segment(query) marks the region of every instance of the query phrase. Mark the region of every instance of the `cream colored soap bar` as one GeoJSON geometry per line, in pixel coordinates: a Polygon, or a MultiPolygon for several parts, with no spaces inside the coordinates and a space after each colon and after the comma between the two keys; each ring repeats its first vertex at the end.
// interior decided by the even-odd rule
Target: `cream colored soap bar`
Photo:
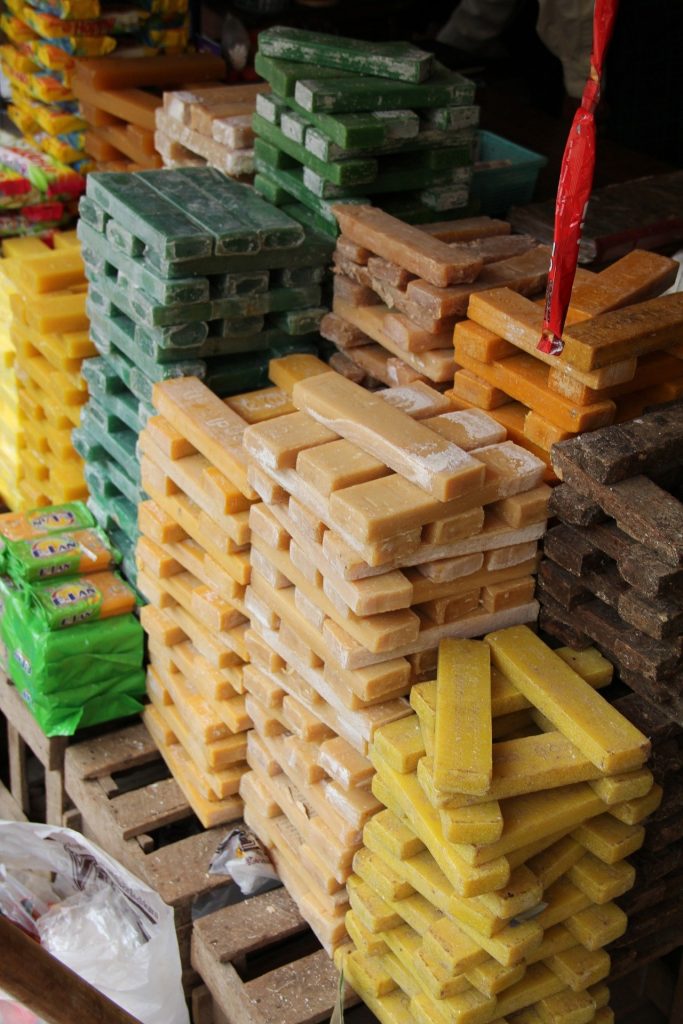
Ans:
{"type": "Polygon", "coordinates": [[[562,659],[557,657],[528,627],[520,626],[487,635],[486,640],[491,647],[494,662],[535,706],[603,772],[612,773],[639,768],[650,754],[650,744],[646,737],[612,707],[604,702],[562,659]]]}
{"type": "Polygon", "coordinates": [[[359,446],[366,452],[405,476],[439,500],[445,501],[483,484],[484,468],[462,450],[395,408],[339,375],[326,374],[297,383],[294,388],[293,399],[298,408],[303,409],[323,424],[359,446]]]}
{"type": "Polygon", "coordinates": [[[444,640],[439,648],[433,768],[435,785],[441,789],[482,796],[488,792],[492,776],[491,693],[489,650],[478,641],[444,640]]]}

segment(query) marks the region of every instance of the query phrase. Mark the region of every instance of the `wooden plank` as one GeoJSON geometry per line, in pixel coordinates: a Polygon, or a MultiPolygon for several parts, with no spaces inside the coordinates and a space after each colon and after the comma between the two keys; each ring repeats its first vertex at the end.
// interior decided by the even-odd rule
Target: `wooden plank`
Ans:
{"type": "Polygon", "coordinates": [[[149,831],[187,818],[189,811],[189,805],[175,780],[171,778],[154,783],[141,789],[115,796],[111,801],[111,808],[124,841],[149,831]]]}
{"type": "Polygon", "coordinates": [[[3,674],[0,678],[0,709],[7,719],[18,732],[34,754],[46,769],[62,769],[64,753],[69,740],[65,737],[48,738],[44,733],[22,699],[15,685],[3,674]]]}
{"type": "Polygon", "coordinates": [[[81,742],[68,749],[65,760],[69,770],[83,780],[93,779],[155,760],[158,756],[157,749],[143,724],[138,721],[136,724],[87,742],[81,742]]]}
{"type": "Polygon", "coordinates": [[[14,798],[9,790],[0,781],[0,818],[15,821],[27,821],[28,819],[19,804],[14,798]]]}
{"type": "Polygon", "coordinates": [[[87,1021],[99,1024],[140,1024],[137,1020],[91,986],[78,975],[53,957],[18,928],[0,915],[0,944],[3,954],[0,964],[0,985],[14,998],[50,1024],[70,1024],[74,1021],[87,1021]]]}
{"type": "Polygon", "coordinates": [[[15,727],[8,722],[7,727],[7,733],[9,760],[10,788],[12,796],[23,812],[29,812],[29,797],[26,758],[26,746],[21,736],[15,727]]]}

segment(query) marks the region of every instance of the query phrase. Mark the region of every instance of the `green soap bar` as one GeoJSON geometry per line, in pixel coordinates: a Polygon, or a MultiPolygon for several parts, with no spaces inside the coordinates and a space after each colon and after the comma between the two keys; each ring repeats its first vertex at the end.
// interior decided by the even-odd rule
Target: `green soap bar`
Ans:
{"type": "Polygon", "coordinates": [[[111,498],[121,495],[127,499],[130,503],[136,505],[145,500],[145,492],[132,481],[116,460],[109,458],[108,460],[91,463],[86,463],[84,472],[86,481],[90,490],[105,498],[111,498]]]}
{"type": "Polygon", "coordinates": [[[475,105],[452,105],[425,110],[421,112],[426,123],[438,129],[448,131],[456,131],[477,126],[479,122],[480,108],[475,105]]]}
{"type": "Polygon", "coordinates": [[[95,173],[88,176],[87,194],[124,228],[126,228],[153,250],[157,250],[162,257],[169,260],[180,260],[209,256],[213,250],[213,238],[202,231],[196,223],[159,195],[138,173],[108,173],[103,174],[95,173]]]}
{"type": "MultiPolygon", "coordinates": [[[[410,193],[403,195],[390,195],[378,201],[382,209],[393,216],[412,224],[435,222],[435,210],[427,205],[419,198],[420,194],[410,193]]],[[[469,200],[465,206],[449,209],[438,215],[438,220],[458,219],[477,215],[480,211],[480,205],[478,200],[469,200]]]]}
{"type": "Polygon", "coordinates": [[[72,432],[72,442],[75,449],[82,458],[87,462],[99,462],[107,458],[107,453],[102,445],[94,441],[82,432],[80,428],[75,428],[72,432]]]}
{"type": "MultiPolygon", "coordinates": [[[[260,115],[263,119],[274,125],[279,126],[282,114],[290,109],[282,98],[274,92],[266,94],[259,94],[256,98],[256,113],[260,115]]],[[[259,61],[258,54],[255,60],[259,61]]]]}
{"type": "Polygon", "coordinates": [[[327,267],[319,266],[321,267],[299,268],[291,269],[287,268],[274,272],[272,276],[272,283],[274,287],[297,287],[312,284],[321,284],[327,275],[327,267]]]}
{"type": "Polygon", "coordinates": [[[380,146],[376,146],[369,150],[365,148],[351,148],[344,149],[336,144],[329,136],[317,128],[311,127],[307,129],[305,140],[305,148],[322,161],[331,161],[353,157],[358,158],[371,156],[377,158],[387,155],[416,152],[428,149],[436,150],[442,147],[457,147],[467,153],[462,162],[471,162],[476,141],[476,133],[474,128],[452,131],[444,131],[422,125],[418,134],[410,138],[402,139],[391,139],[380,146]]]}
{"type": "Polygon", "coordinates": [[[126,356],[136,368],[140,370],[152,381],[156,381],[183,376],[202,376],[204,369],[203,361],[187,359],[162,366],[143,354],[135,341],[132,322],[125,317],[103,318],[95,311],[89,311],[92,336],[99,351],[106,355],[111,351],[112,345],[126,356]]]}
{"type": "MultiPolygon", "coordinates": [[[[169,174],[168,170],[144,172],[146,182],[164,199],[191,218],[212,240],[211,251],[218,255],[233,253],[252,253],[260,250],[261,242],[257,231],[238,217],[232,207],[233,203],[241,202],[238,196],[233,197],[228,205],[211,182],[208,189],[204,186],[210,184],[194,173],[191,178],[176,171],[169,174]]],[[[209,168],[193,168],[186,170],[214,173],[209,168]]]]}
{"type": "Polygon", "coordinates": [[[270,283],[270,275],[268,270],[257,271],[219,275],[212,278],[210,284],[210,295],[211,299],[247,295],[261,294],[267,291],[270,283]]]}
{"type": "MultiPolygon", "coordinates": [[[[203,191],[209,196],[216,196],[222,205],[229,208],[249,228],[256,231],[260,244],[260,248],[268,251],[289,250],[297,248],[304,242],[305,236],[300,226],[285,215],[274,209],[255,195],[251,187],[238,182],[211,168],[188,168],[177,171],[178,175],[186,181],[186,187],[196,188],[198,182],[202,184],[203,191]]],[[[150,173],[165,175],[166,171],[150,173]]],[[[217,247],[216,252],[219,256],[222,250],[217,247]]]]}
{"type": "Polygon", "coordinates": [[[266,146],[264,142],[276,147],[300,163],[314,171],[327,180],[338,185],[346,185],[361,184],[372,181],[376,178],[378,170],[378,161],[372,158],[354,159],[328,163],[314,156],[302,145],[287,138],[282,130],[255,114],[253,118],[254,131],[260,136],[255,141],[255,153],[267,160],[266,146]]]}
{"type": "MultiPolygon", "coordinates": [[[[313,194],[303,182],[303,170],[292,170],[286,171],[274,169],[256,157],[255,164],[258,173],[257,177],[262,176],[279,186],[322,218],[328,221],[336,228],[336,220],[331,204],[313,194]]],[[[347,200],[344,196],[343,200],[354,203],[369,204],[368,197],[361,197],[347,200]]]]}
{"type": "Polygon", "coordinates": [[[108,220],[106,227],[106,237],[111,247],[125,255],[136,256],[144,255],[145,246],[143,242],[130,231],[126,228],[119,224],[114,220],[108,220]]]}
{"type": "MultiPolygon", "coordinates": [[[[128,491],[123,491],[132,502],[133,491],[129,489],[139,487],[139,465],[136,460],[135,451],[135,446],[137,439],[137,435],[133,435],[133,455],[128,454],[117,435],[109,437],[95,427],[85,426],[81,428],[82,435],[90,446],[98,446],[104,450],[106,458],[113,461],[117,466],[134,468],[138,469],[136,474],[129,473],[127,468],[125,469],[126,477],[136,475],[137,481],[129,480],[128,491]]],[[[111,478],[116,482],[115,476],[111,478]]]]}
{"type": "Polygon", "coordinates": [[[89,388],[91,400],[95,399],[101,408],[119,418],[138,434],[144,429],[149,418],[155,414],[154,409],[140,402],[128,391],[124,389],[119,393],[111,395],[101,392],[96,389],[89,388]]]}
{"type": "Polygon", "coordinates": [[[213,303],[210,301],[170,305],[166,305],[148,297],[146,293],[136,288],[120,273],[115,281],[111,276],[104,279],[90,264],[86,262],[86,277],[101,295],[119,308],[123,302],[132,310],[132,314],[142,324],[152,327],[207,321],[212,318],[213,303]]]}
{"type": "Polygon", "coordinates": [[[309,309],[291,310],[273,316],[273,322],[289,335],[302,335],[318,330],[322,319],[330,310],[326,307],[314,307],[309,309]]]}
{"type": "Polygon", "coordinates": [[[419,193],[419,197],[422,202],[436,212],[441,213],[446,210],[460,207],[466,205],[469,200],[469,179],[462,181],[454,181],[449,185],[424,189],[419,193]]]}
{"type": "MultiPolygon", "coordinates": [[[[287,195],[287,200],[283,202],[282,207],[288,215],[298,220],[309,229],[325,235],[334,243],[339,233],[338,225],[330,222],[299,202],[291,202],[291,196],[287,195]]],[[[263,176],[257,175],[254,182],[254,186],[258,191],[257,179],[264,180],[263,176]]]]}
{"type": "Polygon", "coordinates": [[[209,332],[207,320],[184,322],[173,324],[152,324],[142,319],[140,293],[120,288],[109,279],[99,278],[96,283],[91,282],[86,305],[102,316],[115,317],[123,313],[140,327],[140,336],[148,336],[161,344],[165,342],[178,345],[200,344],[207,337],[209,332]]]}
{"type": "Polygon", "coordinates": [[[112,372],[105,360],[100,357],[96,357],[83,360],[81,373],[88,384],[88,389],[90,393],[113,395],[125,393],[125,385],[117,375],[112,372]]]}
{"type": "Polygon", "coordinates": [[[105,237],[95,231],[81,220],[77,226],[77,232],[82,245],[82,254],[86,264],[95,265],[95,260],[103,261],[127,277],[135,287],[144,291],[151,297],[163,303],[188,303],[204,301],[209,298],[209,281],[207,277],[193,277],[170,279],[163,278],[135,259],[113,249],[105,237]]]}
{"type": "Polygon", "coordinates": [[[408,42],[370,42],[282,26],[275,26],[259,33],[258,42],[260,52],[270,57],[317,63],[325,67],[345,69],[349,71],[403,81],[420,82],[429,77],[434,63],[432,54],[419,49],[408,42]]]}
{"type": "Polygon", "coordinates": [[[308,123],[304,117],[292,111],[288,110],[282,113],[280,121],[280,128],[284,136],[295,143],[302,144],[304,139],[308,123]]]}
{"type": "MultiPolygon", "coordinates": [[[[105,361],[109,364],[111,371],[119,377],[129,391],[142,403],[151,404],[152,398],[152,382],[142,374],[135,374],[135,365],[119,351],[110,346],[110,350],[102,354],[105,361]]],[[[97,333],[90,325],[94,343],[98,346],[97,333]]]]}
{"type": "Polygon", "coordinates": [[[232,317],[223,320],[220,333],[222,337],[229,338],[258,333],[263,330],[266,315],[257,317],[232,317]]]}
{"type": "Polygon", "coordinates": [[[406,81],[379,82],[375,79],[366,77],[331,79],[317,79],[312,75],[300,79],[295,87],[294,100],[305,111],[312,113],[346,113],[449,106],[454,105],[472,105],[476,85],[459,73],[437,65],[434,75],[428,81],[421,84],[412,84],[406,81]]]}
{"type": "Polygon", "coordinates": [[[205,380],[206,385],[221,397],[269,386],[268,370],[270,359],[297,353],[317,354],[317,344],[308,342],[303,338],[292,339],[288,342],[262,352],[238,356],[229,364],[217,365],[214,370],[209,366],[205,380]]]}
{"type": "Polygon", "coordinates": [[[109,498],[99,495],[99,493],[91,492],[88,502],[88,506],[104,529],[108,531],[117,548],[123,552],[126,544],[130,545],[132,539],[136,539],[138,535],[138,521],[137,506],[130,502],[121,493],[109,498]],[[122,543],[120,539],[120,533],[126,540],[122,543]]]}
{"type": "Polygon", "coordinates": [[[257,137],[254,142],[254,154],[262,161],[279,170],[297,169],[301,163],[294,157],[288,154],[285,150],[273,145],[263,137],[257,137]]]}
{"type": "Polygon", "coordinates": [[[137,433],[128,427],[117,417],[101,408],[95,403],[91,401],[83,411],[80,426],[85,435],[103,446],[116,461],[123,465],[135,465],[137,438],[137,433]]]}
{"type": "Polygon", "coordinates": [[[318,79],[330,78],[334,79],[355,77],[355,72],[348,70],[329,68],[307,62],[298,62],[280,59],[273,59],[259,49],[255,57],[255,69],[258,74],[267,81],[278,97],[293,97],[297,81],[303,77],[311,77],[314,72],[318,79]]]}
{"type": "Polygon", "coordinates": [[[363,193],[373,195],[380,193],[399,192],[429,187],[436,185],[445,185],[462,184],[466,176],[469,183],[470,172],[469,168],[449,168],[445,170],[435,170],[428,167],[409,169],[388,170],[381,172],[373,183],[360,186],[335,186],[305,167],[303,171],[303,184],[315,195],[323,199],[342,199],[363,193]]]}
{"type": "Polygon", "coordinates": [[[320,286],[315,284],[291,288],[274,288],[267,294],[268,304],[267,312],[276,313],[318,305],[322,296],[320,286]]]}
{"type": "Polygon", "coordinates": [[[181,264],[159,258],[154,253],[148,252],[145,259],[161,276],[169,278],[184,277],[191,274],[214,276],[228,273],[280,268],[312,266],[329,261],[334,245],[325,237],[313,229],[305,230],[305,242],[296,249],[264,251],[249,257],[236,256],[218,257],[188,261],[181,264]]]}
{"type": "Polygon", "coordinates": [[[103,209],[88,196],[84,195],[80,198],[79,207],[79,217],[81,221],[87,224],[97,231],[103,233],[106,229],[106,225],[109,218],[103,209]]]}

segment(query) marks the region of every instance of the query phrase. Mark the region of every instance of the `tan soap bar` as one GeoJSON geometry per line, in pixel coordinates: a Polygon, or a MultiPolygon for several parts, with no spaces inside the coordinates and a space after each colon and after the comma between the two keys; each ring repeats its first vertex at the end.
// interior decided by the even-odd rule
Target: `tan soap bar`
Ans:
{"type": "Polygon", "coordinates": [[[445,501],[484,483],[484,470],[472,457],[407,415],[339,376],[328,374],[300,382],[294,387],[293,400],[300,409],[305,409],[319,421],[354,443],[371,455],[408,477],[439,500],[445,501]]]}
{"type": "Polygon", "coordinates": [[[343,234],[354,243],[368,248],[378,255],[441,287],[461,281],[473,281],[483,267],[483,261],[467,253],[461,254],[458,250],[415,227],[410,226],[374,207],[342,205],[333,208],[343,234]]]}
{"type": "Polygon", "coordinates": [[[295,409],[287,393],[278,387],[271,387],[228,397],[223,401],[248,424],[261,422],[282,415],[293,413],[295,409]]]}
{"type": "Polygon", "coordinates": [[[376,392],[378,396],[393,406],[398,408],[415,419],[422,420],[439,416],[448,413],[451,409],[451,404],[447,397],[424,382],[416,380],[414,383],[387,388],[376,392]]]}
{"type": "Polygon", "coordinates": [[[537,708],[603,772],[616,772],[639,768],[649,755],[650,743],[637,729],[604,700],[525,626],[520,626],[486,636],[486,641],[491,646],[493,661],[537,708]]]}
{"type": "Polygon", "coordinates": [[[242,491],[247,498],[255,500],[258,496],[247,482],[247,458],[242,446],[245,422],[230,409],[198,379],[186,377],[168,380],[154,385],[153,399],[156,407],[165,418],[175,424],[180,432],[217,468],[242,491]]]}
{"type": "Polygon", "coordinates": [[[269,377],[272,383],[291,396],[294,386],[297,382],[320,373],[330,373],[330,367],[315,356],[304,353],[299,353],[275,359],[269,361],[269,377]]]}
{"type": "Polygon", "coordinates": [[[489,791],[492,773],[491,702],[490,655],[485,646],[475,641],[460,640],[444,640],[440,646],[439,651],[433,768],[435,784],[441,789],[483,795],[489,791]]]}
{"type": "Polygon", "coordinates": [[[622,257],[589,280],[575,283],[572,291],[567,323],[572,323],[591,318],[616,308],[638,302],[663,292],[672,285],[678,272],[674,260],[657,253],[636,249],[622,257]]]}
{"type": "Polygon", "coordinates": [[[154,416],[148,420],[145,429],[158,447],[169,459],[176,460],[198,454],[197,450],[174,426],[161,416],[154,416]]]}
{"type": "Polygon", "coordinates": [[[506,432],[504,428],[484,412],[478,409],[467,409],[469,410],[452,411],[428,418],[424,423],[445,438],[467,451],[503,442],[506,440],[506,432]]]}
{"type": "MultiPolygon", "coordinates": [[[[310,447],[300,451],[296,460],[296,470],[302,478],[322,495],[328,496],[334,491],[388,475],[390,471],[383,463],[369,455],[355,445],[343,439],[339,439],[316,446],[313,440],[310,447]]],[[[314,438],[315,431],[321,429],[318,424],[312,424],[314,438]]]]}
{"type": "Polygon", "coordinates": [[[296,412],[270,421],[247,427],[243,435],[243,442],[246,450],[266,468],[281,469],[291,469],[295,467],[298,454],[305,449],[327,444],[338,439],[335,433],[302,412],[296,412]]]}
{"type": "Polygon", "coordinates": [[[591,371],[618,361],[631,358],[658,349],[666,348],[680,339],[681,326],[683,322],[683,298],[679,292],[638,303],[623,310],[613,310],[594,317],[590,321],[569,325],[563,333],[564,347],[563,360],[570,362],[583,371],[591,371]]]}

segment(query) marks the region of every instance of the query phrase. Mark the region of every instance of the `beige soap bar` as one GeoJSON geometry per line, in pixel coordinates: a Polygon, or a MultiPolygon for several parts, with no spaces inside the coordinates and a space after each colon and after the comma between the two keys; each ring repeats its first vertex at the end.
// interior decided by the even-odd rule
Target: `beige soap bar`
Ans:
{"type": "Polygon", "coordinates": [[[333,208],[340,227],[345,236],[356,244],[364,246],[385,259],[398,264],[418,276],[440,287],[464,281],[474,281],[483,266],[483,260],[466,251],[464,253],[432,236],[393,217],[374,207],[350,205],[339,205],[333,208]]]}
{"type": "Polygon", "coordinates": [[[292,469],[296,464],[298,454],[305,449],[327,444],[336,440],[338,435],[302,412],[296,412],[276,419],[248,427],[243,433],[243,443],[246,450],[266,468],[279,469],[292,469]]]}
{"type": "Polygon", "coordinates": [[[294,385],[293,399],[298,408],[307,410],[314,418],[411,480],[439,500],[445,501],[483,484],[484,472],[483,466],[454,444],[448,442],[420,423],[339,375],[325,374],[294,385]]]}

